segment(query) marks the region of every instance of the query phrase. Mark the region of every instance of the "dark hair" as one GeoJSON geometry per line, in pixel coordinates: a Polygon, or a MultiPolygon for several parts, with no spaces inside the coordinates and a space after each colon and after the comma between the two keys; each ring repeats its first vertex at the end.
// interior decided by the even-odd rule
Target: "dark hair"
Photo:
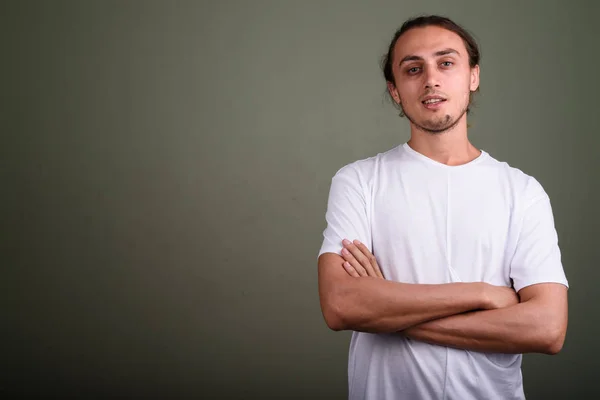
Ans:
{"type": "Polygon", "coordinates": [[[446,17],[434,15],[427,15],[409,19],[396,31],[389,46],[388,51],[384,56],[381,64],[386,81],[395,85],[395,81],[392,66],[394,54],[394,48],[399,38],[410,29],[431,26],[437,26],[446,29],[455,33],[461,37],[468,53],[470,67],[472,68],[479,64],[480,60],[480,51],[477,43],[472,35],[465,29],[446,17]]]}

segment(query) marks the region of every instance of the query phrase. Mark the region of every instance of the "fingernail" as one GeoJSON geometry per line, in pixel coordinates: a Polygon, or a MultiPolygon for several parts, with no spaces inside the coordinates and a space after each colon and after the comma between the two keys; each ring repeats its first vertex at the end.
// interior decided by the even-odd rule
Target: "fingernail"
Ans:
{"type": "Polygon", "coordinates": [[[345,239],[344,239],[342,243],[345,245],[349,245],[351,242],[349,240],[345,239]]]}
{"type": "Polygon", "coordinates": [[[342,252],[344,255],[348,255],[349,253],[350,252],[346,249],[344,248],[343,247],[342,252]]]}
{"type": "Polygon", "coordinates": [[[359,245],[363,244],[358,240],[354,240],[354,244],[359,245]]]}

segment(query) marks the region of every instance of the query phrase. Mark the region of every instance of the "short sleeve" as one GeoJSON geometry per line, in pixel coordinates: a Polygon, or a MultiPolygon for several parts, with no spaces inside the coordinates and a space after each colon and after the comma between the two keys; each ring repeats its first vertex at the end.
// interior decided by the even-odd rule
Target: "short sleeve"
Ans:
{"type": "Polygon", "coordinates": [[[534,178],[530,178],[526,191],[526,201],[516,248],[510,267],[510,276],[513,281],[514,288],[517,292],[527,286],[539,283],[559,283],[568,287],[568,283],[563,269],[557,235],[550,200],[543,188],[534,178]]]}
{"type": "Polygon", "coordinates": [[[336,253],[341,255],[342,241],[345,238],[349,240],[358,240],[365,244],[371,252],[371,242],[370,225],[368,221],[367,204],[368,204],[358,171],[351,164],[339,170],[332,179],[328,200],[326,215],[326,221],[327,225],[323,233],[323,242],[318,255],[329,252],[336,253]]]}

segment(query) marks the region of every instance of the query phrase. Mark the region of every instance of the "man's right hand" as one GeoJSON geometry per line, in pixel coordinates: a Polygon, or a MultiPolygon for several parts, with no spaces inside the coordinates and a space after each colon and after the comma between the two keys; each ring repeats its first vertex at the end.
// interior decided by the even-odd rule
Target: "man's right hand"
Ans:
{"type": "Polygon", "coordinates": [[[484,295],[485,299],[484,308],[488,310],[495,309],[503,308],[515,305],[519,303],[519,298],[517,294],[513,288],[509,287],[501,286],[497,286],[486,283],[484,283],[484,295]]]}

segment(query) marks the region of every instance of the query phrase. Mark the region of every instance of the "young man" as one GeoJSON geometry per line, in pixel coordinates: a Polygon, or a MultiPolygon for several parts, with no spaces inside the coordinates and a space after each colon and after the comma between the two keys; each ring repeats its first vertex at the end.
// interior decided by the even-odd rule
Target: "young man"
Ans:
{"type": "Polygon", "coordinates": [[[567,328],[567,282],[563,269],[551,207],[548,196],[537,180],[475,148],[467,138],[467,117],[471,96],[479,87],[479,49],[470,34],[450,20],[436,15],[408,20],[394,36],[384,63],[384,73],[390,95],[410,122],[410,141],[379,155],[352,163],[339,170],[332,180],[326,216],[327,224],[318,260],[320,301],[326,322],[332,330],[352,330],[348,368],[350,399],[524,399],[521,369],[522,352],[554,354],[561,351],[567,328]]]}

